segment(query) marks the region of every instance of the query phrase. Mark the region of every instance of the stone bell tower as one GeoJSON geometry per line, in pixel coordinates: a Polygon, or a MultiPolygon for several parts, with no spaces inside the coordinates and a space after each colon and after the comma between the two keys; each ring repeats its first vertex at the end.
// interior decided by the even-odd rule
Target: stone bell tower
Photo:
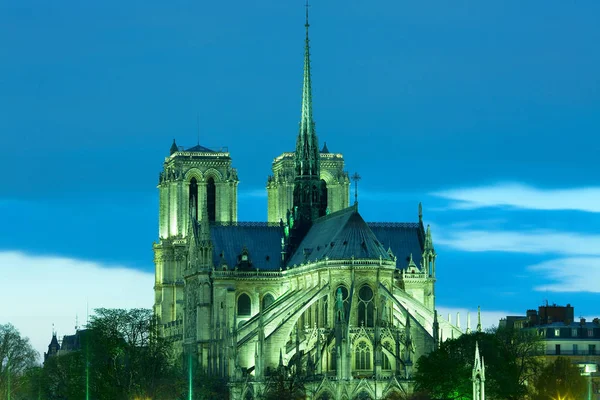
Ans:
{"type": "Polygon", "coordinates": [[[309,219],[349,207],[349,179],[348,174],[344,169],[344,159],[342,154],[329,152],[326,143],[320,151],[313,117],[311,79],[308,12],[305,26],[306,30],[301,114],[295,152],[286,152],[275,158],[272,164],[272,174],[268,177],[266,186],[267,190],[268,203],[267,218],[269,223],[277,223],[281,220],[285,221],[288,211],[298,207],[299,215],[309,219]]]}
{"type": "Polygon", "coordinates": [[[225,149],[215,151],[199,145],[186,149],[177,145],[174,139],[169,155],[165,159],[158,183],[159,195],[159,242],[154,244],[155,278],[155,299],[154,312],[160,317],[163,324],[181,319],[183,310],[183,289],[184,285],[183,270],[186,264],[187,240],[191,218],[201,221],[204,215],[210,223],[226,223],[237,222],[237,192],[238,180],[236,168],[232,168],[230,153],[225,149]]]}

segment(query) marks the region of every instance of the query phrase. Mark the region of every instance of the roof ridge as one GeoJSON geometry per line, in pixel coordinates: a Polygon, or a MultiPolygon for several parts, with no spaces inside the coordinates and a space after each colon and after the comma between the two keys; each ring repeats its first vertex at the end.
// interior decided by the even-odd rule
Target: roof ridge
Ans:
{"type": "Polygon", "coordinates": [[[343,215],[351,211],[356,212],[358,212],[357,207],[356,205],[353,205],[346,208],[327,214],[315,220],[315,223],[319,223],[327,220],[337,216],[343,215]]]}

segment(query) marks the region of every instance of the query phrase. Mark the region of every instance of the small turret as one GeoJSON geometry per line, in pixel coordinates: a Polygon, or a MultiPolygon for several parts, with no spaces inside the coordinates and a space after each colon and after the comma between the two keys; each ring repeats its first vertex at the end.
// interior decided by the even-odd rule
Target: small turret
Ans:
{"type": "Polygon", "coordinates": [[[473,400],[485,400],[485,368],[483,356],[480,356],[478,342],[476,342],[475,357],[472,373],[473,391],[473,400]]]}
{"type": "Polygon", "coordinates": [[[170,148],[170,155],[172,155],[177,152],[179,151],[178,147],[176,143],[175,139],[174,139],[172,144],[170,148]]]}

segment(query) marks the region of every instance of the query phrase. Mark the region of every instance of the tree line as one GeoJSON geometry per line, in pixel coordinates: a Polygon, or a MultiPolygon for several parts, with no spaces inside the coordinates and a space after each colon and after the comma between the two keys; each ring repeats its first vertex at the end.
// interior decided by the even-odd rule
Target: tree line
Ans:
{"type": "MultiPolygon", "coordinates": [[[[187,364],[173,350],[171,342],[158,334],[158,322],[150,309],[97,309],[85,330],[79,333],[79,342],[76,350],[48,358],[42,367],[37,363],[38,355],[29,342],[10,324],[0,325],[0,398],[16,400],[127,399],[150,399],[179,400],[187,399],[190,386],[187,364]]],[[[559,357],[549,364],[541,355],[543,342],[535,332],[520,330],[498,329],[487,332],[468,334],[442,343],[439,348],[418,360],[414,377],[415,393],[409,396],[395,394],[387,397],[391,400],[472,400],[472,385],[471,378],[476,342],[484,359],[486,370],[486,398],[490,400],[549,400],[560,396],[567,399],[582,399],[587,393],[587,383],[569,359],[559,357]]],[[[264,399],[302,399],[307,396],[302,375],[281,370],[269,377],[263,395],[264,399]]],[[[200,371],[193,371],[191,385],[194,399],[228,399],[227,383],[218,378],[205,375],[200,371]]]]}
{"type": "Polygon", "coordinates": [[[423,399],[440,400],[472,400],[472,370],[474,362],[475,348],[477,343],[485,364],[485,390],[486,400],[550,400],[558,398],[573,400],[587,398],[587,379],[581,375],[578,367],[565,357],[558,357],[550,361],[544,358],[544,342],[535,330],[525,330],[498,328],[485,332],[479,332],[463,335],[456,339],[443,342],[437,350],[418,359],[415,376],[416,390],[423,399]]]}
{"type": "MultiPolygon", "coordinates": [[[[0,399],[8,398],[10,385],[10,400],[133,399],[158,399],[171,400],[188,399],[189,382],[187,372],[180,357],[173,352],[171,342],[159,335],[157,320],[150,309],[96,309],[86,329],[79,332],[77,349],[57,356],[48,357],[42,367],[37,363],[38,355],[29,342],[10,324],[0,325],[0,361],[4,360],[0,368],[0,399]]],[[[227,386],[217,379],[197,373],[193,376],[192,387],[195,399],[226,398],[227,386]]]]}

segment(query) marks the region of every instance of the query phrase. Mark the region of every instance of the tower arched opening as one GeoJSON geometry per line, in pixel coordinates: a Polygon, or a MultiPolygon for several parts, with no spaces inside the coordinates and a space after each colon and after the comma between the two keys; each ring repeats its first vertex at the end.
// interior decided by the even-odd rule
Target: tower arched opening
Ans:
{"type": "Polygon", "coordinates": [[[189,205],[192,216],[196,220],[198,220],[198,186],[197,181],[195,177],[190,180],[189,187],[189,205]]]}
{"type": "Polygon", "coordinates": [[[319,215],[321,216],[326,215],[328,207],[328,195],[327,184],[325,180],[321,178],[320,196],[320,200],[319,215]]]}
{"type": "Polygon", "coordinates": [[[209,222],[216,222],[216,188],[215,181],[213,177],[208,177],[206,185],[206,203],[209,222]]]}

